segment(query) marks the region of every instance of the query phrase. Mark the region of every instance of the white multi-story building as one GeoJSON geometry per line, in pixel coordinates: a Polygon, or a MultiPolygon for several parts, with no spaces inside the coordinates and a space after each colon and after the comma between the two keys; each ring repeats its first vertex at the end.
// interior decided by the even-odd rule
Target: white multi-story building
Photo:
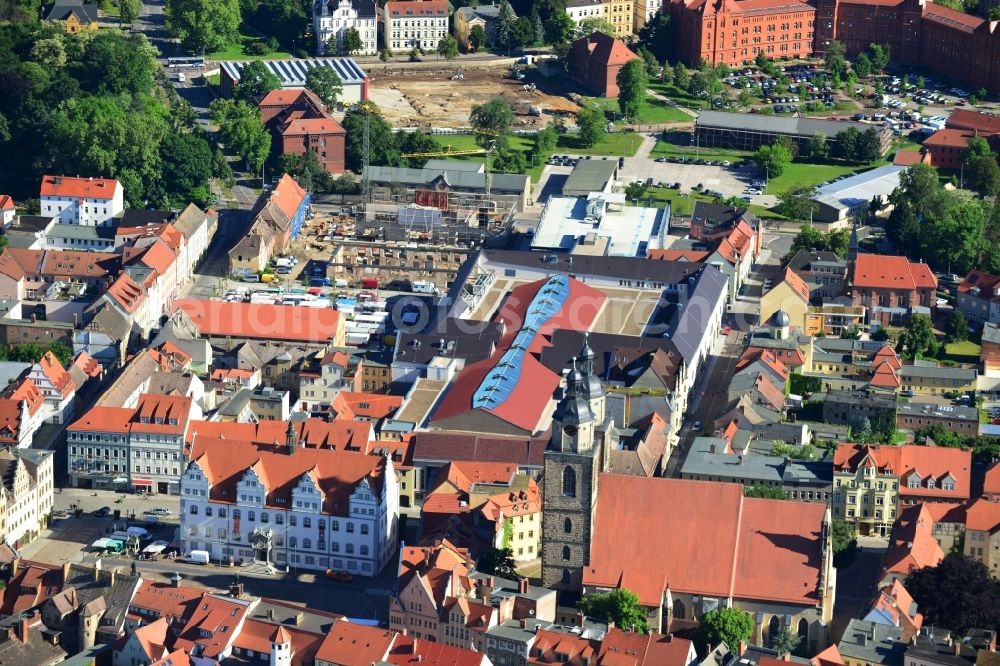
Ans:
{"type": "Polygon", "coordinates": [[[67,436],[68,469],[71,485],[76,487],[127,489],[129,476],[128,447],[130,424],[136,408],[98,406],[92,408],[66,430],[67,436]]]}
{"type": "Polygon", "coordinates": [[[112,226],[114,217],[122,213],[124,209],[123,187],[117,179],[83,178],[47,175],[43,177],[40,192],[40,213],[44,216],[58,217],[61,223],[91,226],[112,226]]]}
{"type": "Polygon", "coordinates": [[[352,28],[356,29],[361,39],[362,49],[351,53],[351,55],[373,55],[377,53],[377,15],[375,3],[371,0],[317,0],[313,8],[313,27],[317,42],[317,51],[320,55],[344,53],[344,44],[348,31],[352,28]],[[331,38],[336,42],[336,48],[331,48],[331,38]]]}
{"type": "Polygon", "coordinates": [[[56,424],[66,423],[72,418],[75,408],[75,400],[76,384],[69,373],[54,354],[50,351],[44,354],[38,363],[34,364],[30,370],[28,376],[44,397],[44,404],[45,422],[56,424]]]}
{"type": "Polygon", "coordinates": [[[332,569],[369,577],[377,575],[393,558],[397,548],[398,496],[397,476],[390,458],[340,450],[298,446],[294,428],[290,428],[284,445],[263,445],[231,439],[194,438],[191,460],[181,482],[181,538],[183,551],[207,550],[214,561],[250,560],[310,570],[332,569]]]}
{"type": "Polygon", "coordinates": [[[415,0],[393,1],[389,0],[383,9],[384,46],[393,51],[406,51],[414,48],[430,51],[437,49],[440,40],[447,36],[449,23],[448,4],[447,0],[415,0]]]}
{"type": "Polygon", "coordinates": [[[35,538],[46,525],[53,505],[53,451],[26,449],[21,450],[3,449],[0,453],[0,500],[3,504],[4,519],[0,524],[2,531],[0,536],[7,545],[16,550],[35,538]]]}
{"type": "Polygon", "coordinates": [[[180,490],[180,479],[184,471],[184,445],[191,419],[201,419],[201,408],[188,396],[145,394],[140,399],[130,424],[129,441],[129,462],[131,469],[131,485],[137,489],[161,493],[178,494],[180,490]]]}
{"type": "Polygon", "coordinates": [[[314,370],[305,371],[300,373],[300,382],[299,395],[303,410],[309,412],[315,416],[323,416],[329,409],[337,395],[343,390],[354,391],[355,381],[355,376],[346,376],[349,365],[349,358],[347,354],[338,351],[327,354],[319,363],[318,372],[314,370]]]}

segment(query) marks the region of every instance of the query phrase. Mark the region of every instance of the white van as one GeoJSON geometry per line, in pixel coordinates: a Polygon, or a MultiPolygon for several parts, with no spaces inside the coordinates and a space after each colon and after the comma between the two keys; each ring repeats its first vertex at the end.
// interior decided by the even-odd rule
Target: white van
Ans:
{"type": "Polygon", "coordinates": [[[210,558],[209,552],[204,550],[192,550],[189,555],[185,558],[188,562],[205,565],[209,564],[210,558]]]}
{"type": "Polygon", "coordinates": [[[342,278],[336,278],[334,286],[339,289],[343,289],[348,288],[349,284],[347,279],[342,278]]]}
{"type": "Polygon", "coordinates": [[[178,72],[177,75],[177,81],[182,83],[186,81],[186,77],[184,73],[182,72],[178,72]]]}
{"type": "Polygon", "coordinates": [[[412,289],[414,293],[437,294],[437,287],[432,283],[423,281],[412,282],[412,289]]]}

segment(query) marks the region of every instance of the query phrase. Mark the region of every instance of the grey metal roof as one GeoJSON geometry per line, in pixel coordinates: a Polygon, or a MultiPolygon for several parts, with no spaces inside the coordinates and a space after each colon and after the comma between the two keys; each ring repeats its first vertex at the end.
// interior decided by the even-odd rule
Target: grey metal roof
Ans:
{"type": "Polygon", "coordinates": [[[946,419],[966,420],[978,423],[978,412],[977,408],[958,405],[944,405],[934,402],[911,399],[909,401],[900,403],[897,408],[898,413],[916,416],[930,417],[946,419]]]}
{"type": "Polygon", "coordinates": [[[837,121],[803,117],[789,117],[702,110],[699,115],[695,124],[699,127],[715,127],[808,137],[819,133],[831,138],[851,127],[863,132],[875,126],[851,121],[837,121]]]}
{"type": "Polygon", "coordinates": [[[580,160],[569,175],[562,188],[563,193],[586,193],[603,191],[610,180],[612,180],[617,169],[617,160],[611,160],[592,159],[588,160],[580,160]]]}
{"type": "Polygon", "coordinates": [[[50,228],[46,235],[53,238],[59,238],[79,240],[100,240],[113,242],[114,238],[114,229],[107,227],[100,227],[84,225],[57,223],[50,228]]]}
{"type": "MultiPolygon", "coordinates": [[[[402,167],[370,166],[369,171],[372,183],[395,183],[412,186],[427,186],[443,175],[449,187],[470,190],[485,190],[486,182],[485,174],[459,170],[419,169],[402,167]]],[[[530,180],[527,175],[517,174],[492,174],[491,179],[491,187],[494,192],[499,191],[523,193],[527,189],[530,180]]]]}
{"type": "MultiPolygon", "coordinates": [[[[663,335],[671,339],[687,364],[691,365],[697,357],[702,338],[707,334],[711,317],[720,299],[725,298],[727,290],[727,277],[713,266],[706,266],[688,280],[686,288],[682,287],[675,302],[669,304],[664,308],[666,327],[663,335]]],[[[673,294],[668,292],[666,301],[672,300],[673,294]]],[[[655,264],[665,262],[645,262],[655,264]]]]}
{"type": "Polygon", "coordinates": [[[900,627],[885,625],[858,619],[851,619],[838,646],[838,650],[843,656],[882,666],[902,666],[906,643],[900,642],[902,631],[900,627]]]}
{"type": "Polygon", "coordinates": [[[83,23],[90,23],[95,22],[99,19],[98,4],[83,4],[81,0],[59,0],[53,6],[46,16],[44,20],[66,20],[71,15],[76,15],[78,19],[83,23]]]}
{"type": "MultiPolygon", "coordinates": [[[[281,88],[296,87],[304,87],[306,74],[311,69],[318,67],[329,67],[337,73],[344,85],[360,85],[367,79],[367,75],[352,58],[340,58],[328,57],[323,58],[267,60],[261,60],[267,69],[277,76],[281,83],[281,88]]],[[[240,80],[242,70],[250,61],[227,61],[220,64],[222,68],[234,82],[240,80]]]]}
{"type": "Polygon", "coordinates": [[[443,171],[461,171],[475,173],[483,173],[485,167],[484,163],[476,161],[467,161],[439,158],[428,159],[422,168],[427,169],[431,169],[443,171]]]}
{"type": "MultiPolygon", "coordinates": [[[[492,21],[499,17],[500,5],[492,4],[486,4],[473,7],[461,7],[456,10],[456,13],[461,13],[468,21],[478,16],[486,21],[492,21]]],[[[515,13],[511,9],[511,14],[515,13]]]]}
{"type": "Polygon", "coordinates": [[[742,455],[724,453],[726,446],[726,439],[712,437],[697,437],[681,469],[682,476],[687,474],[772,483],[794,483],[818,486],[827,486],[832,483],[833,471],[830,461],[818,461],[792,460],[787,464],[783,457],[752,454],[742,455]],[[716,448],[714,454],[710,448],[713,444],[716,448]]]}
{"type": "Polygon", "coordinates": [[[868,203],[876,196],[885,197],[892,193],[899,185],[900,175],[907,167],[890,164],[854,175],[845,179],[828,184],[819,188],[816,201],[835,208],[848,209],[868,203]]]}
{"type": "Polygon", "coordinates": [[[904,365],[900,370],[901,377],[943,378],[964,379],[967,381],[975,380],[977,373],[976,369],[972,368],[948,367],[925,366],[919,365],[904,365]]]}
{"type": "Polygon", "coordinates": [[[988,322],[984,326],[982,334],[982,341],[996,344],[1000,344],[1000,327],[995,323],[988,322]]]}

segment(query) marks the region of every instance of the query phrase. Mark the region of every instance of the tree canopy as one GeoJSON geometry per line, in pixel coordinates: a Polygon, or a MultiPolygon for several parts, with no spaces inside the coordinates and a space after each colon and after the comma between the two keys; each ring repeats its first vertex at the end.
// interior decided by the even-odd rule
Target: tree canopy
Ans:
{"type": "Polygon", "coordinates": [[[994,628],[1000,625],[1000,592],[984,564],[975,559],[960,555],[949,555],[935,567],[927,567],[914,571],[907,577],[905,585],[922,612],[926,624],[946,628],[963,636],[971,628],[994,628]]]}
{"type": "Polygon", "coordinates": [[[483,553],[476,562],[476,568],[480,573],[498,576],[505,579],[516,581],[522,579],[516,569],[516,565],[511,548],[493,548],[483,553]]]}
{"type": "Polygon", "coordinates": [[[167,0],[164,11],[168,35],[179,38],[186,51],[202,54],[220,49],[239,40],[239,29],[242,21],[240,0],[167,0]]]}
{"type": "Polygon", "coordinates": [[[761,167],[765,168],[769,178],[780,176],[792,162],[792,154],[788,148],[779,142],[769,145],[761,145],[754,154],[753,158],[761,167]]]}
{"type": "Polygon", "coordinates": [[[501,97],[496,97],[485,103],[472,108],[470,115],[470,125],[476,129],[485,131],[485,135],[478,135],[477,140],[483,145],[487,144],[493,140],[495,136],[507,134],[514,121],[514,113],[509,103],[501,97]]]}
{"type": "Polygon", "coordinates": [[[305,87],[315,93],[330,111],[336,109],[337,101],[343,91],[342,81],[336,71],[331,67],[313,67],[306,72],[305,87]]]}
{"type": "Polygon", "coordinates": [[[725,607],[709,611],[702,616],[698,630],[698,644],[714,647],[723,641],[730,646],[739,645],[741,641],[747,641],[752,634],[754,627],[754,618],[750,613],[733,607],[725,607]]]}
{"type": "Polygon", "coordinates": [[[604,135],[607,123],[603,109],[596,105],[590,105],[582,108],[577,114],[577,121],[580,131],[579,137],[582,144],[586,147],[591,147],[598,143],[604,135]]]}
{"type": "Polygon", "coordinates": [[[622,67],[617,74],[616,81],[619,88],[619,107],[623,115],[629,119],[635,119],[645,104],[648,85],[648,75],[645,62],[641,60],[631,60],[622,67]]]}
{"type": "Polygon", "coordinates": [[[637,633],[644,634],[648,632],[647,615],[645,610],[639,603],[638,595],[627,589],[614,589],[607,593],[591,593],[584,596],[580,601],[580,610],[586,615],[603,622],[614,622],[616,626],[626,631],[631,630],[637,633]]]}
{"type": "MultiPolygon", "coordinates": [[[[281,84],[280,79],[258,59],[247,64],[241,72],[240,80],[233,92],[234,99],[246,102],[250,104],[255,104],[258,98],[273,90],[280,88],[281,84]]],[[[322,68],[313,68],[311,72],[322,68]]],[[[307,72],[307,88],[309,74],[307,72]]]]}

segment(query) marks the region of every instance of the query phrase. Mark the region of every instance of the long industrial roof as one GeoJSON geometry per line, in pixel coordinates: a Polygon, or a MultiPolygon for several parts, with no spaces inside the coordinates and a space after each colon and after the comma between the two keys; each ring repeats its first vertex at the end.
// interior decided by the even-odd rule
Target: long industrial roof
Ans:
{"type": "Polygon", "coordinates": [[[871,129],[882,130],[878,126],[850,121],[838,121],[794,116],[790,117],[713,111],[706,110],[700,112],[696,122],[698,127],[715,127],[802,136],[812,136],[819,133],[831,138],[852,126],[862,132],[871,129]]]}
{"type": "MultiPolygon", "coordinates": [[[[266,68],[278,77],[283,88],[296,87],[304,87],[306,74],[311,69],[318,67],[327,67],[333,69],[345,85],[354,85],[361,84],[367,79],[367,75],[352,58],[339,58],[329,57],[325,58],[266,60],[259,61],[264,64],[266,68]]],[[[250,61],[228,61],[221,63],[221,67],[230,77],[234,81],[240,81],[242,70],[250,61]]]]}
{"type": "Polygon", "coordinates": [[[818,188],[817,201],[831,206],[835,208],[849,208],[869,202],[876,196],[886,197],[894,191],[899,185],[901,172],[908,167],[891,164],[853,175],[845,179],[818,188]]]}

